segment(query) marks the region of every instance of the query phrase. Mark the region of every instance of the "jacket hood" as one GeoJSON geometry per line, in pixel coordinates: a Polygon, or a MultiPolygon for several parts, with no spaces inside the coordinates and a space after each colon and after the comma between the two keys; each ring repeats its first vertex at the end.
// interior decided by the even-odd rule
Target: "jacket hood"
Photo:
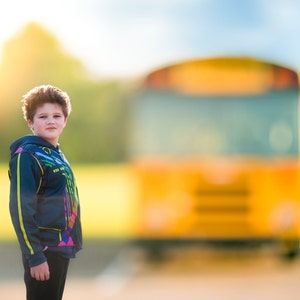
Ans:
{"type": "Polygon", "coordinates": [[[45,147],[57,149],[52,144],[38,136],[32,135],[29,135],[19,138],[12,143],[10,147],[10,152],[11,158],[17,150],[23,146],[27,145],[28,144],[34,144],[40,146],[45,146],[45,147]]]}

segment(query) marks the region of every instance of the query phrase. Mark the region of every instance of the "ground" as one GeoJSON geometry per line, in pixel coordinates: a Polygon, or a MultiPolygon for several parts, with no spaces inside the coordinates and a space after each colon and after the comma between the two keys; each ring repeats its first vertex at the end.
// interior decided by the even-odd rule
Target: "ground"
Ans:
{"type": "MultiPolygon", "coordinates": [[[[134,247],[122,242],[91,242],[86,247],[71,264],[63,300],[93,299],[98,300],[151,300],[155,299],[174,300],[269,300],[300,300],[300,260],[286,261],[279,257],[276,252],[267,247],[249,249],[245,248],[216,248],[195,246],[181,249],[171,248],[163,256],[156,260],[150,259],[141,248],[134,247]]],[[[25,299],[24,286],[22,280],[22,271],[18,255],[19,249],[13,244],[1,244],[0,298],[4,300],[18,300],[25,299]]]]}

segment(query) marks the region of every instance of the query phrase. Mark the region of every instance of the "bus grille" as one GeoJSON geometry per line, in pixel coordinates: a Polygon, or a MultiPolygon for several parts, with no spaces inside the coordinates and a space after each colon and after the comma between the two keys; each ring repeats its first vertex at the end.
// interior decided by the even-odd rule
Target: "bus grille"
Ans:
{"type": "Polygon", "coordinates": [[[234,238],[243,237],[250,235],[250,231],[248,219],[251,209],[249,204],[250,190],[247,185],[246,178],[239,178],[239,179],[228,184],[214,184],[202,181],[194,191],[193,204],[193,215],[190,229],[192,233],[201,235],[205,237],[219,238],[226,237],[230,237],[234,238]]]}

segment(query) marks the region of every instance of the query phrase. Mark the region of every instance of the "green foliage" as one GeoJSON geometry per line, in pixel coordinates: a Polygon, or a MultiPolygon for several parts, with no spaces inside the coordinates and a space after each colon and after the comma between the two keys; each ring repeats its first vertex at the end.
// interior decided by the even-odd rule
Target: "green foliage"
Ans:
{"type": "Polygon", "coordinates": [[[0,135],[1,150],[0,155],[0,161],[7,161],[9,157],[9,145],[16,138],[30,132],[22,117],[20,100],[23,94],[36,85],[45,84],[53,84],[66,91],[70,96],[73,110],[64,133],[60,141],[63,149],[70,161],[78,163],[112,162],[125,160],[125,142],[124,138],[125,108],[131,91],[126,84],[116,80],[106,81],[93,78],[80,61],[64,51],[55,36],[50,33],[39,25],[34,23],[30,23],[10,39],[3,47],[0,71],[0,124],[1,128],[0,135]]]}

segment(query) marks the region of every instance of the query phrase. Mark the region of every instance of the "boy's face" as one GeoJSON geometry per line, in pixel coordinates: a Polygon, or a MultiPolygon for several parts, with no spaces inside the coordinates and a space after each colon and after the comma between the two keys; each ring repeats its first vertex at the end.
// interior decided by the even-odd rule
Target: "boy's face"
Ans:
{"type": "Polygon", "coordinates": [[[59,137],[63,130],[67,122],[64,116],[61,106],[55,103],[45,103],[38,107],[32,121],[31,120],[27,120],[28,125],[33,131],[35,135],[40,137],[46,140],[55,146],[57,145],[59,137]]]}

